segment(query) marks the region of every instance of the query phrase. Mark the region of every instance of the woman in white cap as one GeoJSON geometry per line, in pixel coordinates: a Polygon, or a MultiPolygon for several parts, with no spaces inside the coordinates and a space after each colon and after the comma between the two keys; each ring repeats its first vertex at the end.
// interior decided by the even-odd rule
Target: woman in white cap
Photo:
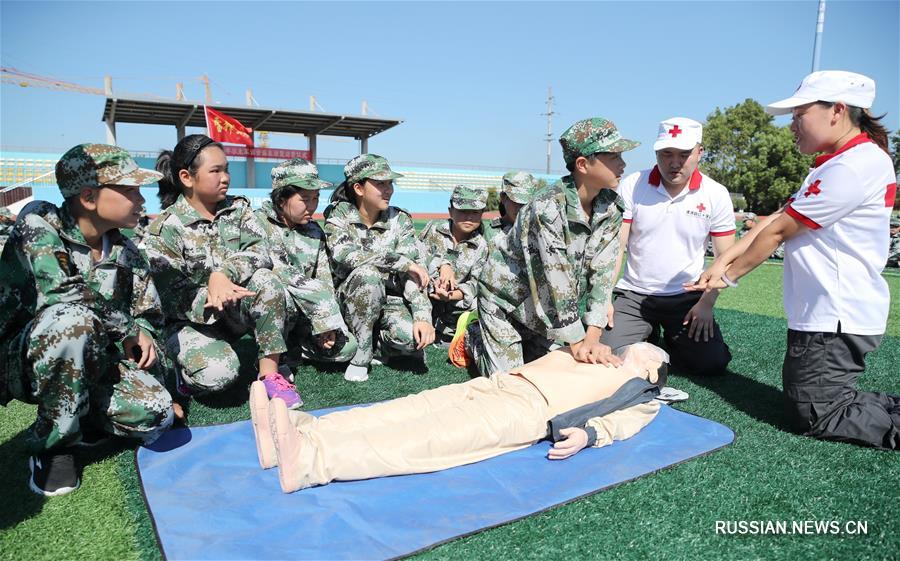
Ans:
{"type": "Polygon", "coordinates": [[[842,441],[889,449],[900,449],[900,396],[856,390],[856,381],[865,369],[864,357],[878,346],[885,331],[889,307],[889,288],[880,274],[887,260],[890,216],[896,193],[896,178],[887,147],[887,131],[869,111],[875,97],[875,81],[865,76],[845,71],[821,71],[808,75],[792,97],[769,105],[766,110],[773,115],[792,113],[792,128],[799,151],[808,154],[821,153],[801,187],[778,212],[759,224],[701,275],[693,289],[737,287],[739,279],[765,260],[781,242],[785,242],[784,273],[784,303],[788,321],[788,345],[783,367],[783,384],[792,420],[803,434],[817,438],[842,441]]]}

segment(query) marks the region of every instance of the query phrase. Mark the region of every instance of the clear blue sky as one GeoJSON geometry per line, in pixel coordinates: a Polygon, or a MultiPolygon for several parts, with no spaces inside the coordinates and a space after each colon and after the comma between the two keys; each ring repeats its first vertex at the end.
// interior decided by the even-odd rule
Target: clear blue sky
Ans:
{"type": "MultiPolygon", "coordinates": [[[[369,150],[397,161],[537,168],[545,166],[545,97],[550,85],[556,98],[553,136],[578,119],[598,115],[613,119],[625,135],[644,143],[627,158],[631,172],[653,162],[652,145],[658,120],[677,115],[703,120],[713,110],[752,98],[764,103],[788,97],[811,66],[817,1],[779,2],[448,2],[444,3],[80,2],[18,2],[0,1],[0,54],[2,65],[102,89],[104,75],[111,75],[117,93],[146,93],[174,98],[176,82],[184,82],[188,99],[203,100],[202,74],[211,77],[214,101],[242,106],[248,86],[262,106],[307,110],[310,94],[330,113],[359,114],[363,98],[379,116],[403,119],[405,123],[370,140],[369,150]]],[[[899,2],[828,1],[821,68],[854,70],[875,78],[878,90],[874,111],[888,114],[884,122],[892,131],[900,126],[899,2]]],[[[83,141],[104,142],[103,97],[3,84],[0,90],[0,140],[4,146],[31,146],[64,149],[83,141]]],[[[174,127],[118,125],[119,143],[127,148],[152,150],[175,145],[174,127]]],[[[319,143],[319,156],[345,158],[356,154],[358,142],[323,139],[319,143]]],[[[273,146],[306,148],[304,137],[274,137],[273,146]]],[[[559,146],[554,142],[552,164],[557,171],[563,167],[559,146]]]]}

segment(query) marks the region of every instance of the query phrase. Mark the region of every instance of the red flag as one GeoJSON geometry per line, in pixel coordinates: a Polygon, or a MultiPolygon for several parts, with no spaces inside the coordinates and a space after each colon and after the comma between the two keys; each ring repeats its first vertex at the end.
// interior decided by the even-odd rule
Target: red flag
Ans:
{"type": "Polygon", "coordinates": [[[245,127],[237,120],[213,109],[205,106],[205,112],[208,134],[211,139],[218,142],[247,145],[252,147],[254,143],[252,135],[252,129],[245,127]]]}

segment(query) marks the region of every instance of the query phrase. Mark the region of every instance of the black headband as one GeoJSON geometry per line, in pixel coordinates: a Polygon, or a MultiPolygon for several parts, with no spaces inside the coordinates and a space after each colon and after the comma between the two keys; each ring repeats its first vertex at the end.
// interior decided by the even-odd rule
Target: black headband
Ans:
{"type": "Polygon", "coordinates": [[[199,153],[206,147],[216,142],[204,135],[199,135],[199,138],[195,139],[186,149],[188,151],[189,157],[185,159],[184,168],[188,169],[199,153]]]}

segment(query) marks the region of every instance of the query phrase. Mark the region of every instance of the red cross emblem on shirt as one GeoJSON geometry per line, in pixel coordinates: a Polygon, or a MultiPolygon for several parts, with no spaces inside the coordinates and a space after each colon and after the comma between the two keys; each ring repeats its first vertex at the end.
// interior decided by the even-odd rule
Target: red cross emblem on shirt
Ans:
{"type": "Polygon", "coordinates": [[[682,128],[681,130],[677,124],[667,132],[674,138],[677,138],[677,135],[682,133],[683,132],[682,128]]]}
{"type": "Polygon", "coordinates": [[[701,203],[696,206],[697,210],[702,213],[702,212],[706,210],[705,204],[701,203]]]}
{"type": "Polygon", "coordinates": [[[804,194],[804,197],[807,198],[811,195],[817,195],[821,193],[821,191],[818,186],[821,180],[817,180],[810,185],[804,194]]]}

